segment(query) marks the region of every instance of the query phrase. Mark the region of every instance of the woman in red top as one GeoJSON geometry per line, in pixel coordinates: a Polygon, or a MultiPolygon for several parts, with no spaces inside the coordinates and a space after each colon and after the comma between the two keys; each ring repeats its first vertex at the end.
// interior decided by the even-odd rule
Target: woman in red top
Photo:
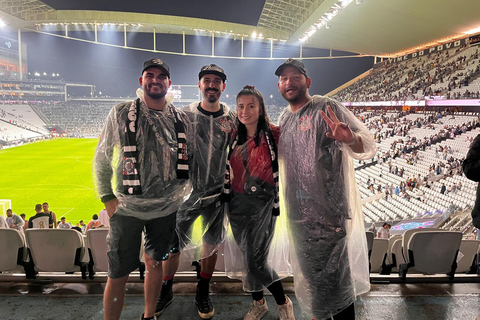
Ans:
{"type": "Polygon", "coordinates": [[[294,319],[292,302],[284,293],[283,287],[277,272],[270,267],[267,261],[274,233],[276,219],[279,213],[278,184],[278,168],[276,143],[279,136],[279,128],[269,122],[262,94],[252,86],[246,86],[237,94],[237,125],[238,131],[233,133],[228,157],[225,189],[224,193],[229,196],[227,200],[229,204],[229,218],[233,236],[243,256],[243,278],[244,290],[252,292],[253,302],[244,319],[260,319],[269,310],[263,295],[264,285],[271,292],[276,301],[280,319],[294,319]]]}

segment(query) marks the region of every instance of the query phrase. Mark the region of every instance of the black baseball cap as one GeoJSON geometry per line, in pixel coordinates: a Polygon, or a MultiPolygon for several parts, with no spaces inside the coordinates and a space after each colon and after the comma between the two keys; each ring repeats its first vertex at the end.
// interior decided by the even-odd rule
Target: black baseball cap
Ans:
{"type": "Polygon", "coordinates": [[[209,74],[213,74],[218,76],[225,82],[227,78],[226,74],[225,74],[223,69],[214,64],[210,64],[202,67],[199,73],[199,81],[204,75],[209,74]]]}
{"type": "Polygon", "coordinates": [[[160,59],[152,59],[144,62],[143,66],[142,73],[148,68],[152,67],[156,67],[162,69],[168,76],[170,79],[170,75],[169,66],[164,62],[160,59]]]}
{"type": "Polygon", "coordinates": [[[296,68],[303,74],[307,77],[307,71],[304,65],[301,61],[290,58],[289,58],[281,65],[276,69],[275,74],[276,76],[280,76],[283,71],[284,68],[288,66],[292,66],[296,68]]]}

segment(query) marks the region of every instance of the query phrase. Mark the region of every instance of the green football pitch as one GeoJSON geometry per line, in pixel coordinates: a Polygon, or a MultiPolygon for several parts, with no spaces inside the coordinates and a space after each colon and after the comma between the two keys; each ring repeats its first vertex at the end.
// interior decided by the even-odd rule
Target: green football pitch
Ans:
{"type": "Polygon", "coordinates": [[[34,208],[37,203],[48,202],[51,211],[55,212],[58,220],[63,216],[74,225],[80,220],[90,221],[94,213],[98,213],[103,207],[101,201],[95,197],[92,179],[92,160],[98,139],[71,139],[63,138],[44,141],[16,147],[0,150],[0,168],[4,169],[0,186],[0,199],[7,199],[11,200],[12,209],[16,214],[25,213],[28,218],[35,214],[34,208]]]}

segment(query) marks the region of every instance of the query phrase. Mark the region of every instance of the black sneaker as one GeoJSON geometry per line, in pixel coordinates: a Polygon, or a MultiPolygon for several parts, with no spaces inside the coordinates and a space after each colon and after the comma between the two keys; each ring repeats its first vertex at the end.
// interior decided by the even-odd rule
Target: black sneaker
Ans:
{"type": "Polygon", "coordinates": [[[156,305],[155,314],[155,316],[160,316],[167,307],[172,303],[173,299],[172,285],[164,284],[163,283],[161,293],[158,301],[156,305]]]}
{"type": "Polygon", "coordinates": [[[195,302],[197,306],[199,316],[203,319],[211,319],[213,316],[215,311],[213,305],[210,300],[208,292],[204,293],[200,293],[200,292],[197,286],[197,290],[195,298],[195,302]]]}

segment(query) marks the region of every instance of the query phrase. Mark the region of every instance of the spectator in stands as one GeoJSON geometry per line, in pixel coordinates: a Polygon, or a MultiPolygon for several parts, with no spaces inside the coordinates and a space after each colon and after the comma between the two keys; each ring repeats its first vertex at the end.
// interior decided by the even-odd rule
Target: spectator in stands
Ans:
{"type": "MultiPolygon", "coordinates": [[[[473,141],[462,165],[465,176],[469,179],[476,182],[480,182],[480,135],[477,135],[473,141]]],[[[475,227],[480,228],[480,183],[477,187],[475,204],[471,213],[472,217],[472,222],[475,227]]]]}
{"type": "Polygon", "coordinates": [[[59,223],[57,228],[62,229],[70,229],[72,228],[72,224],[70,222],[66,222],[66,217],[61,217],[61,219],[60,223],[59,223]]]}
{"type": "Polygon", "coordinates": [[[23,219],[17,215],[12,212],[12,209],[7,209],[6,214],[7,214],[7,218],[6,221],[9,228],[18,230],[23,232],[23,227],[25,223],[23,219]]]}
{"type": "Polygon", "coordinates": [[[38,224],[37,228],[53,228],[54,221],[49,213],[42,212],[42,205],[40,204],[36,204],[35,208],[36,214],[32,217],[29,220],[28,224],[28,228],[34,228],[35,223],[33,222],[37,219],[43,220],[42,217],[48,217],[48,225],[47,227],[44,221],[40,221],[38,224]]]}
{"type": "Polygon", "coordinates": [[[81,234],[85,234],[86,233],[86,229],[87,225],[85,224],[83,220],[80,220],[78,224],[77,223],[76,227],[79,227],[81,232],[83,233],[81,234]]]}
{"type": "Polygon", "coordinates": [[[97,214],[93,214],[92,219],[88,224],[86,227],[86,231],[88,231],[90,229],[95,229],[101,227],[103,227],[102,223],[99,220],[99,216],[97,214]]]}
{"type": "Polygon", "coordinates": [[[367,230],[371,232],[374,234],[375,237],[376,233],[376,228],[375,223],[372,223],[371,227],[367,230]]]}
{"type": "Polygon", "coordinates": [[[86,231],[87,233],[87,226],[83,220],[81,220],[77,223],[79,224],[81,229],[82,229],[82,233],[85,234],[86,231]]]}
{"type": "Polygon", "coordinates": [[[446,190],[446,187],[444,183],[443,182],[440,190],[441,195],[442,194],[445,194],[446,190]]]}
{"type": "Polygon", "coordinates": [[[198,250],[200,261],[200,271],[195,298],[199,314],[203,318],[209,318],[213,316],[215,311],[209,295],[209,288],[217,258],[217,253],[220,245],[224,239],[224,206],[220,204],[220,196],[223,188],[228,144],[236,114],[225,104],[220,102],[221,96],[226,87],[226,81],[227,77],[223,69],[214,64],[202,66],[198,76],[199,80],[198,87],[202,94],[202,100],[191,104],[184,110],[193,125],[193,147],[192,180],[193,190],[191,196],[182,206],[177,215],[177,230],[178,238],[175,242],[169,259],[163,263],[166,271],[162,287],[162,292],[156,307],[156,314],[160,315],[173,299],[172,288],[172,282],[179,265],[179,251],[189,245],[194,245],[191,240],[192,234],[202,234],[201,250],[198,250]],[[203,224],[194,224],[200,217],[203,224]]]}
{"type": "Polygon", "coordinates": [[[330,317],[337,319],[355,319],[354,302],[355,296],[369,290],[369,277],[367,248],[361,203],[356,199],[359,197],[351,157],[361,160],[373,158],[376,150],[373,134],[349,111],[345,107],[334,100],[320,96],[310,96],[309,91],[311,81],[302,62],[291,58],[278,67],[275,73],[278,77],[278,90],[289,105],[283,112],[279,120],[281,134],[279,144],[280,174],[282,181],[284,197],[295,254],[298,266],[293,269],[295,279],[306,282],[296,292],[299,302],[310,318],[323,319],[330,317]],[[330,267],[333,260],[336,267],[330,267]]]}
{"type": "Polygon", "coordinates": [[[43,211],[44,213],[48,213],[52,219],[54,223],[54,226],[52,227],[56,228],[57,226],[56,214],[52,211],[49,210],[49,204],[46,202],[45,201],[42,205],[43,211]]]}
{"type": "Polygon", "coordinates": [[[100,217],[98,218],[101,224],[105,227],[109,227],[110,225],[109,221],[110,217],[109,217],[107,212],[105,208],[101,210],[98,215],[100,217]]]}
{"type": "Polygon", "coordinates": [[[176,213],[185,198],[189,194],[187,137],[191,134],[187,117],[182,111],[176,110],[172,103],[167,100],[166,96],[171,84],[169,66],[160,59],[152,59],[144,62],[139,82],[142,88],[137,91],[138,99],[120,104],[111,109],[94,155],[93,168],[96,191],[101,198],[110,217],[109,248],[109,267],[108,278],[104,293],[104,319],[119,319],[123,308],[126,284],[129,274],[140,266],[140,249],[143,230],[145,239],[145,311],[142,315],[141,319],[154,319],[155,307],[160,294],[163,274],[162,261],[168,258],[175,234],[176,222],[176,213]],[[117,182],[114,186],[112,191],[112,182],[117,182]]]}
{"type": "Polygon", "coordinates": [[[378,232],[377,235],[378,238],[388,239],[390,236],[390,231],[391,225],[385,222],[382,227],[378,232]]]}
{"type": "Polygon", "coordinates": [[[24,222],[23,229],[24,233],[25,231],[28,227],[28,220],[27,222],[25,213],[21,213],[20,216],[24,222]]]}

